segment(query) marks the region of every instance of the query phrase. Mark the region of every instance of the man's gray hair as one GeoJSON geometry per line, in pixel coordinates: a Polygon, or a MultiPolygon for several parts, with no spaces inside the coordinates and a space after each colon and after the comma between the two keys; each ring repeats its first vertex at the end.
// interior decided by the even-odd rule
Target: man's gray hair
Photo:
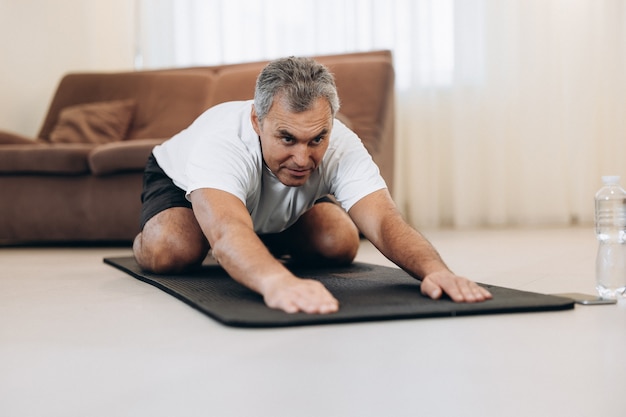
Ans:
{"type": "Polygon", "coordinates": [[[275,60],[271,62],[262,70],[257,79],[254,99],[255,111],[261,124],[272,106],[275,97],[280,97],[289,110],[296,113],[302,112],[310,109],[318,98],[325,98],[328,102],[334,118],[340,106],[334,77],[325,66],[309,58],[288,57],[275,60]]]}

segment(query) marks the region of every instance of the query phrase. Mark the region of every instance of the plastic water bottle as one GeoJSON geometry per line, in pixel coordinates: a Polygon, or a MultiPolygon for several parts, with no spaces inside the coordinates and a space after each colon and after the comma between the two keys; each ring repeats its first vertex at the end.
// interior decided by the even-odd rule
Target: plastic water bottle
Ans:
{"type": "Polygon", "coordinates": [[[603,176],[602,181],[604,185],[595,195],[595,220],[596,234],[599,244],[596,262],[596,288],[601,298],[619,298],[626,297],[626,191],[619,184],[620,176],[603,176]]]}

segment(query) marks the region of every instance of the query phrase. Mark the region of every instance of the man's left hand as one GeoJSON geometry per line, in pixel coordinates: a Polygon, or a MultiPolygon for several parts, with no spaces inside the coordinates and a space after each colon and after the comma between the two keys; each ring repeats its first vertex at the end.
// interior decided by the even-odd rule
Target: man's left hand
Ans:
{"type": "Polygon", "coordinates": [[[428,275],[422,280],[421,287],[421,293],[433,299],[439,299],[443,293],[447,294],[454,302],[466,302],[468,303],[481,302],[492,298],[491,293],[487,290],[474,282],[466,278],[458,276],[449,271],[445,270],[435,272],[428,275]]]}

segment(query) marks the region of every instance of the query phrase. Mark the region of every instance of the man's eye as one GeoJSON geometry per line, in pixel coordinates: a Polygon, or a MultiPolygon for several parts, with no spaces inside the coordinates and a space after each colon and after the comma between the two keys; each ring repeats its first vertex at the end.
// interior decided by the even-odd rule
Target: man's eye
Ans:
{"type": "Polygon", "coordinates": [[[284,143],[290,144],[294,142],[294,138],[293,137],[285,136],[281,138],[284,143]]]}
{"type": "Polygon", "coordinates": [[[320,136],[313,139],[312,143],[317,145],[322,143],[324,140],[324,136],[320,136]]]}

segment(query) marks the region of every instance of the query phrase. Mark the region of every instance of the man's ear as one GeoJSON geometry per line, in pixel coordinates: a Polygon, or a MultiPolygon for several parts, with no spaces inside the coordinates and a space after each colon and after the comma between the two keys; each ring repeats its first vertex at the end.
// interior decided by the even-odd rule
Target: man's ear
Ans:
{"type": "Polygon", "coordinates": [[[261,136],[261,125],[257,115],[256,110],[254,104],[252,106],[251,116],[251,120],[253,128],[259,137],[260,136],[261,136]]]}

